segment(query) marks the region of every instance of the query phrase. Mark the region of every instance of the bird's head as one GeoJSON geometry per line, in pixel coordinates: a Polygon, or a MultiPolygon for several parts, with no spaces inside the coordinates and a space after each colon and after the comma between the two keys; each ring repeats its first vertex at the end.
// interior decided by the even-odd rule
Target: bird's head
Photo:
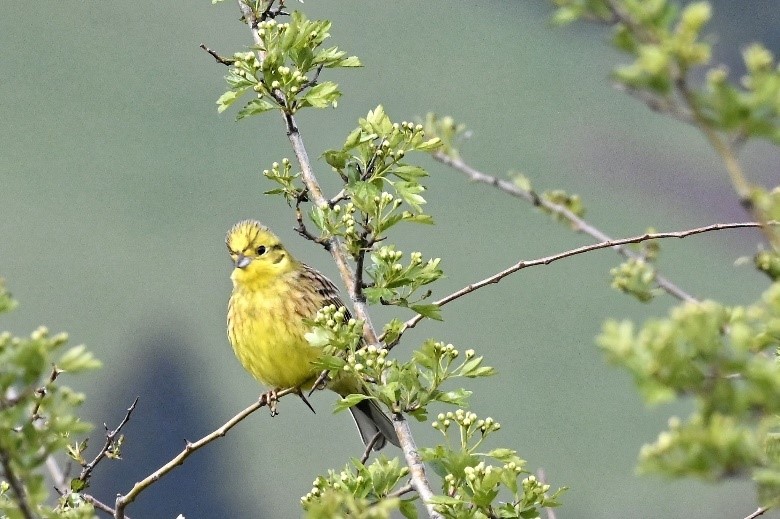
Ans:
{"type": "Polygon", "coordinates": [[[235,286],[260,286],[272,282],[278,276],[295,268],[295,260],[284,247],[278,237],[258,221],[252,220],[245,220],[238,223],[227,233],[226,240],[227,248],[235,267],[231,277],[235,286]]]}

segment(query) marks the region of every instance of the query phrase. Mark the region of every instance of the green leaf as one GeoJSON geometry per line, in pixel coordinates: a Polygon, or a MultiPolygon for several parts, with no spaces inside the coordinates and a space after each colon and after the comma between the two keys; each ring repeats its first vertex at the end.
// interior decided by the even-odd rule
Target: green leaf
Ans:
{"type": "Polygon", "coordinates": [[[428,140],[416,146],[415,149],[421,151],[431,151],[437,149],[442,146],[442,141],[437,137],[428,140]]]}
{"type": "Polygon", "coordinates": [[[82,345],[78,345],[69,349],[59,360],[57,364],[58,369],[71,373],[89,370],[97,369],[101,367],[102,363],[94,357],[92,353],[86,350],[86,346],[82,345]]]}
{"type": "Polygon", "coordinates": [[[351,132],[347,138],[343,147],[344,150],[347,151],[355,147],[360,143],[360,139],[362,132],[361,128],[357,128],[351,132]]]}
{"type": "Polygon", "coordinates": [[[422,168],[417,166],[407,165],[402,165],[393,169],[391,173],[405,181],[413,182],[420,178],[428,176],[428,173],[422,168]]]}
{"type": "Polygon", "coordinates": [[[304,102],[311,106],[318,108],[325,108],[331,105],[341,96],[336,83],[328,81],[317,85],[307,92],[303,99],[304,102]]]}
{"type": "Polygon", "coordinates": [[[440,321],[444,321],[441,315],[440,306],[433,304],[414,304],[410,305],[410,309],[425,317],[440,321]]]}
{"type": "Polygon", "coordinates": [[[347,159],[351,156],[347,152],[339,150],[327,150],[323,155],[323,157],[328,164],[337,170],[343,170],[346,166],[347,159]]]}
{"type": "Polygon", "coordinates": [[[231,90],[227,91],[220,96],[216,102],[218,106],[218,112],[220,113],[224,112],[227,108],[231,106],[236,99],[245,92],[241,91],[237,92],[235,91],[231,90]]]}
{"type": "Polygon", "coordinates": [[[400,501],[399,506],[399,511],[405,518],[410,519],[417,519],[418,515],[417,508],[415,504],[415,499],[406,499],[400,501]]]}
{"type": "Polygon", "coordinates": [[[351,56],[341,60],[338,64],[338,66],[343,67],[362,67],[362,64],[357,56],[351,56]]]}
{"type": "Polygon", "coordinates": [[[276,108],[276,105],[264,99],[257,98],[251,101],[241,110],[239,112],[236,119],[239,120],[249,116],[260,114],[276,108]]]}
{"type": "Polygon", "coordinates": [[[338,400],[334,406],[334,413],[338,413],[355,405],[362,401],[375,398],[364,394],[350,394],[338,400]]]}
{"type": "Polygon", "coordinates": [[[464,503],[462,499],[458,499],[451,497],[443,495],[434,495],[427,501],[432,504],[447,505],[463,505],[464,503]]]}
{"type": "Polygon", "coordinates": [[[442,392],[437,394],[434,399],[441,402],[462,406],[466,404],[467,400],[472,393],[473,392],[462,388],[446,392],[442,392]]]}

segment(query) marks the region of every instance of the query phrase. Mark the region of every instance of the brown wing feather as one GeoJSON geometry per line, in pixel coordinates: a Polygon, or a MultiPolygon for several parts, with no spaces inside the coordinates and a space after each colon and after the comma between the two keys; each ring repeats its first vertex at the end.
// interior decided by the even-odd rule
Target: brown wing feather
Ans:
{"type": "Polygon", "coordinates": [[[351,319],[351,314],[339,295],[339,291],[335,284],[317,270],[305,264],[301,264],[302,269],[300,271],[301,275],[307,278],[315,288],[315,289],[323,301],[319,308],[332,304],[337,308],[344,307],[346,311],[346,319],[351,319]]]}

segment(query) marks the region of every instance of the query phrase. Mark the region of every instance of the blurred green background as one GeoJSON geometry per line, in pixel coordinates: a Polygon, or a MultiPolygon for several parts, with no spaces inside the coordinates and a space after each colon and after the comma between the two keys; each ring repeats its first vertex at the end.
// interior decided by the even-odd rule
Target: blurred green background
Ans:
{"type": "MultiPolygon", "coordinates": [[[[95,424],[116,424],[136,394],[142,398],[128,427],[123,460],[99,465],[91,490],[107,503],[180,451],[185,439],[198,439],[254,400],[261,390],[234,358],[224,332],[230,267],[223,235],[236,220],[254,216],[274,228],[297,256],[338,279],[327,253],[296,236],[291,213],[281,200],[262,196],[269,185],[259,172],[276,160],[292,156],[280,119],[271,115],[234,123],[234,112],[218,116],[214,102],[224,89],[225,69],[197,47],[201,42],[225,55],[245,48],[251,39],[232,2],[211,6],[209,2],[62,2],[6,2],[0,17],[0,142],[0,272],[21,304],[0,326],[24,335],[40,324],[69,332],[74,343],[87,343],[106,367],[76,382],[88,395],[83,417],[95,424]]],[[[694,129],[662,117],[611,88],[607,77],[613,64],[626,59],[608,48],[604,28],[582,25],[557,30],[549,26],[550,5],[542,0],[474,2],[346,2],[313,0],[299,7],[309,16],[333,19],[332,43],[361,58],[366,67],[329,74],[345,91],[338,110],[307,111],[298,120],[311,157],[340,144],[361,116],[380,102],[398,122],[436,111],[466,123],[474,134],[462,150],[467,161],[493,175],[522,170],[538,189],[561,188],[582,194],[592,223],[616,237],[642,233],[648,225],[671,231],[716,222],[746,219],[730,189],[722,165],[694,129]]],[[[473,411],[504,424],[495,444],[517,448],[533,470],[543,467],[551,484],[571,486],[557,517],[744,517],[757,506],[749,481],[713,485],[635,477],[633,469],[640,445],[653,440],[672,414],[688,414],[685,405],[646,409],[625,374],[605,365],[593,341],[605,317],[641,319],[667,312],[669,297],[644,306],[609,289],[608,271],[619,259],[607,250],[522,272],[445,308],[445,323],[423,323],[395,353],[405,357],[423,338],[432,337],[483,353],[501,375],[474,383],[473,411]]],[[[347,415],[331,415],[332,394],[315,395],[316,417],[297,401],[284,399],[278,419],[258,412],[223,439],[202,450],[127,509],[132,517],[299,517],[298,501],[318,473],[342,466],[362,449],[347,415]]],[[[588,242],[521,203],[420,156],[430,173],[428,199],[437,227],[405,228],[394,240],[404,250],[442,257],[447,278],[434,288],[440,296],[523,259],[534,259],[588,242]]],[[[753,302],[766,282],[749,267],[734,267],[734,259],[754,253],[757,233],[732,230],[663,244],[662,272],[691,293],[732,303],[753,302]]],[[[721,1],[710,26],[717,57],[739,75],[739,48],[757,39],[778,53],[780,16],[775,0],[721,1]]],[[[744,150],[745,165],[755,182],[778,182],[778,150],[753,143],[744,150]]],[[[438,440],[431,427],[419,423],[414,430],[421,446],[438,440]]],[[[315,164],[327,187],[336,186],[323,162],[315,164]]],[[[379,308],[377,324],[397,314],[379,308]]],[[[93,448],[102,441],[100,425],[93,434],[93,448]]]]}

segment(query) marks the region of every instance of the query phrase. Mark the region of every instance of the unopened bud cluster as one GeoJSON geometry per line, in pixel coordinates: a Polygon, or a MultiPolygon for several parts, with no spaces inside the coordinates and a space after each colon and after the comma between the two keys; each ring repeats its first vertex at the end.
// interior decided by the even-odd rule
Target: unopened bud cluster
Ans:
{"type": "Polygon", "coordinates": [[[400,206],[404,202],[400,198],[396,198],[391,194],[387,192],[382,192],[381,195],[374,196],[373,203],[377,206],[379,214],[390,205],[392,211],[393,210],[400,206]]]}
{"type": "Polygon", "coordinates": [[[530,475],[522,480],[523,493],[529,502],[543,502],[545,494],[550,490],[550,484],[541,483],[535,475],[530,475]]]}
{"type": "MultiPolygon", "coordinates": [[[[64,344],[68,339],[67,333],[59,333],[51,337],[49,335],[49,329],[44,326],[40,326],[30,333],[30,340],[35,342],[42,341],[47,341],[54,347],[64,344]]],[[[0,348],[3,348],[9,345],[14,346],[22,345],[23,339],[14,336],[9,332],[5,331],[0,334],[0,348]]]]}
{"type": "Polygon", "coordinates": [[[459,352],[451,343],[445,344],[442,342],[435,342],[434,345],[434,351],[445,357],[451,357],[449,358],[454,359],[459,356],[459,352]]]}
{"type": "MultiPolygon", "coordinates": [[[[505,463],[501,466],[495,466],[487,464],[483,461],[481,461],[473,466],[468,466],[463,469],[463,477],[460,482],[454,474],[447,474],[444,478],[447,494],[457,499],[462,498],[468,499],[468,497],[461,495],[459,491],[459,483],[464,484],[470,489],[469,495],[476,491],[484,491],[494,489],[500,485],[502,472],[508,472],[515,475],[523,472],[523,468],[514,462],[505,463]]],[[[525,488],[527,478],[522,482],[525,488]]],[[[536,487],[532,487],[533,492],[536,493],[536,487]]],[[[549,485],[545,485],[546,487],[545,492],[549,489],[549,485]]]]}
{"type": "Polygon", "coordinates": [[[475,413],[461,409],[458,409],[454,412],[441,413],[437,415],[437,420],[431,423],[432,427],[445,434],[448,428],[454,423],[466,430],[480,431],[483,436],[490,432],[499,430],[501,425],[492,418],[479,419],[475,413]]]}
{"type": "Polygon", "coordinates": [[[351,201],[344,206],[337,204],[332,208],[332,213],[337,216],[341,215],[339,224],[344,228],[343,232],[346,237],[350,237],[357,238],[356,225],[356,221],[354,215],[356,211],[355,206],[351,201]]]}
{"type": "Polygon", "coordinates": [[[304,84],[308,82],[308,78],[297,68],[291,68],[287,66],[280,66],[276,68],[274,77],[278,78],[272,81],[270,85],[272,89],[279,89],[284,87],[289,93],[294,94],[300,90],[304,84]]]}
{"type": "Polygon", "coordinates": [[[329,330],[335,333],[339,333],[346,328],[346,332],[353,332],[357,328],[359,324],[357,320],[353,318],[346,320],[347,312],[346,308],[342,306],[338,307],[332,304],[324,307],[318,311],[314,319],[315,325],[329,330]]]}
{"type": "Polygon", "coordinates": [[[396,133],[400,131],[408,132],[414,134],[419,134],[424,137],[424,130],[422,124],[416,124],[412,122],[404,121],[402,123],[393,123],[393,132],[396,133]]]}
{"type": "Polygon", "coordinates": [[[270,178],[290,178],[291,165],[290,160],[283,157],[280,170],[280,162],[273,162],[270,170],[267,169],[262,172],[265,177],[270,178]]]}
{"type": "Polygon", "coordinates": [[[347,356],[347,364],[343,367],[343,371],[351,371],[375,379],[379,379],[382,371],[395,361],[387,360],[388,350],[385,348],[378,348],[372,344],[366,347],[358,350],[347,356]]]}

